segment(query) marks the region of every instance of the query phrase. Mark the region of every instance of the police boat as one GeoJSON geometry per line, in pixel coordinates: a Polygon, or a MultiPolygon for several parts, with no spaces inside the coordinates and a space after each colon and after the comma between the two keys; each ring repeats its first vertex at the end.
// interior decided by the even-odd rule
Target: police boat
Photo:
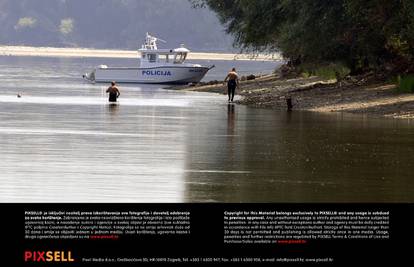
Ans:
{"type": "Polygon", "coordinates": [[[163,40],[153,36],[148,33],[146,35],[145,42],[138,51],[141,56],[138,67],[109,67],[105,65],[100,65],[91,72],[83,75],[83,78],[92,82],[108,82],[115,81],[119,83],[143,83],[166,84],[180,84],[195,83],[199,82],[214,65],[209,67],[196,64],[185,63],[187,56],[190,51],[182,45],[178,48],[172,49],[158,49],[157,45],[157,41],[166,42],[163,40]]]}

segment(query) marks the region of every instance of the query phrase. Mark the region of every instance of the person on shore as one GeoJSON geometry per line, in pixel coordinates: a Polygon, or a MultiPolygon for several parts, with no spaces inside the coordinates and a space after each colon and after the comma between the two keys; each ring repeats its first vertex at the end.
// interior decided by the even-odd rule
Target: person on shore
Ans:
{"type": "Polygon", "coordinates": [[[232,69],[227,75],[224,81],[225,82],[227,82],[228,94],[228,100],[229,102],[233,102],[235,91],[237,86],[238,88],[239,84],[239,78],[235,68],[232,68],[232,69]]]}
{"type": "Polygon", "coordinates": [[[120,92],[118,88],[117,89],[116,84],[113,80],[111,83],[111,85],[106,91],[106,93],[109,93],[109,102],[117,102],[117,98],[120,96],[120,92]]]}

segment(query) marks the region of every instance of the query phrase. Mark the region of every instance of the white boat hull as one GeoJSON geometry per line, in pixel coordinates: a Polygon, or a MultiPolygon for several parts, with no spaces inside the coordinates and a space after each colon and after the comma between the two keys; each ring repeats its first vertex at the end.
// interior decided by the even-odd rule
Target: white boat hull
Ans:
{"type": "Polygon", "coordinates": [[[176,84],[197,83],[202,79],[210,68],[201,66],[176,66],[178,67],[171,66],[165,67],[159,66],[161,67],[145,68],[128,68],[102,67],[95,69],[92,73],[84,75],[85,78],[94,82],[109,82],[114,81],[118,83],[149,83],[160,84],[164,83],[169,84],[176,84]]]}

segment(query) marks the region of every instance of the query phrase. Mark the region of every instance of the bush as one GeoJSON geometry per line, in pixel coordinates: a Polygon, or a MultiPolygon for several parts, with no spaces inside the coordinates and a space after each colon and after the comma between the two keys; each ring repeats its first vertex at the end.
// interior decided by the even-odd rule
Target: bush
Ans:
{"type": "Polygon", "coordinates": [[[397,80],[398,82],[398,84],[397,91],[403,93],[414,93],[414,75],[406,75],[404,76],[398,76],[397,80]]]}

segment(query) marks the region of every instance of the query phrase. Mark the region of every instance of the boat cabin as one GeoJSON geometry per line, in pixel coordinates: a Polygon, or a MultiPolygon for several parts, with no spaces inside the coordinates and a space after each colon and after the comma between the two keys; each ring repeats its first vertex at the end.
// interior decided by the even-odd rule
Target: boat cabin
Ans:
{"type": "Polygon", "coordinates": [[[183,44],[178,48],[174,49],[158,49],[156,42],[157,40],[164,41],[160,39],[147,34],[146,41],[145,43],[139,51],[141,54],[141,66],[152,66],[160,64],[183,64],[187,57],[187,55],[190,51],[186,48],[185,48],[183,44]]]}
{"type": "Polygon", "coordinates": [[[187,55],[190,51],[184,47],[180,47],[172,50],[164,49],[151,50],[145,49],[140,49],[139,51],[141,54],[141,65],[143,64],[147,65],[158,64],[162,63],[163,64],[167,63],[174,64],[183,64],[187,57],[187,55]]]}

